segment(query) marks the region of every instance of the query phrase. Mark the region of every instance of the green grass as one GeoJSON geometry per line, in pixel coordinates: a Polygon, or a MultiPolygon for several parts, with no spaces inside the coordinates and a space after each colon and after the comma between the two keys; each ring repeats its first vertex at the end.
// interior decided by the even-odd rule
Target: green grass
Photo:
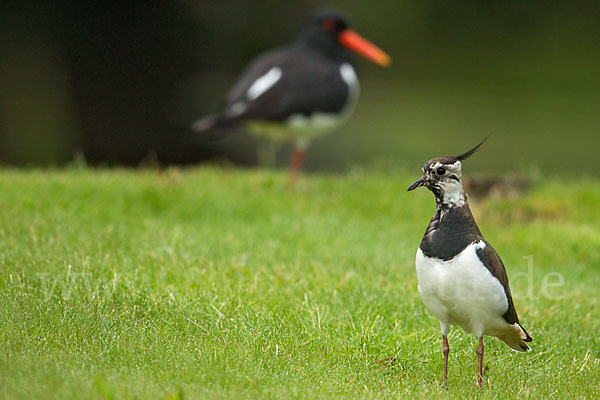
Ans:
{"type": "Polygon", "coordinates": [[[538,181],[527,195],[472,201],[472,207],[484,236],[494,245],[507,266],[521,321],[534,338],[531,354],[516,353],[494,338],[486,338],[486,380],[482,391],[476,387],[476,339],[455,328],[450,333],[450,374],[448,391],[442,388],[441,340],[437,322],[418,299],[414,254],[435,205],[428,191],[405,192],[417,173],[352,172],[344,176],[303,176],[295,193],[287,190],[285,173],[204,168],[161,172],[116,170],[0,171],[0,398],[198,398],[398,397],[403,398],[598,398],[600,394],[600,332],[598,293],[600,285],[600,182],[586,179],[538,181]],[[544,287],[542,282],[555,283],[554,271],[564,277],[563,287],[544,287]],[[516,273],[529,273],[526,256],[534,257],[531,280],[516,273]]]}

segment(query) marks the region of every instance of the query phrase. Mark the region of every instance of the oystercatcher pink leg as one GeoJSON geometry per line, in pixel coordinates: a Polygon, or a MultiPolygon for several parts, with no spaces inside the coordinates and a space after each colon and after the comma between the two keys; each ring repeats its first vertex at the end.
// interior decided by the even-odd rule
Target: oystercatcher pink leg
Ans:
{"type": "Polygon", "coordinates": [[[290,169],[289,181],[291,187],[294,187],[296,181],[301,169],[305,156],[306,151],[305,146],[301,145],[296,145],[293,151],[291,160],[290,169]]]}

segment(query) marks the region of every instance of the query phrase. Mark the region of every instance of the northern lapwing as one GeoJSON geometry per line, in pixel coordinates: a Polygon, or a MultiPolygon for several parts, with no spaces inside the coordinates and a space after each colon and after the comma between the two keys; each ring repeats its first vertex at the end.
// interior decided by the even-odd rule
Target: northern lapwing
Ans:
{"type": "Polygon", "coordinates": [[[354,109],[359,93],[359,82],[351,60],[345,49],[351,50],[379,65],[387,67],[390,63],[390,56],[349,28],[347,22],[336,10],[319,10],[305,21],[296,40],[290,44],[277,48],[260,55],[245,68],[227,95],[222,109],[195,122],[191,128],[197,132],[210,132],[213,137],[220,136],[219,132],[231,130],[243,126],[256,135],[265,137],[276,143],[287,141],[295,142],[290,169],[290,178],[293,183],[301,167],[306,149],[310,140],[319,135],[331,131],[346,121],[354,109]]]}
{"type": "Polygon", "coordinates": [[[439,319],[443,342],[444,366],[444,386],[446,386],[449,348],[447,336],[450,325],[458,325],[479,338],[478,357],[478,386],[482,384],[483,373],[482,368],[484,346],[483,335],[496,336],[514,350],[521,352],[530,351],[528,344],[533,339],[520,324],[511,295],[508,278],[503,263],[494,249],[483,237],[470,210],[462,184],[462,161],[469,157],[483,144],[486,139],[470,150],[457,156],[436,158],[426,162],[422,169],[423,175],[409,187],[409,192],[423,185],[433,193],[436,201],[436,211],[427,228],[416,254],[416,267],[419,293],[425,305],[439,319]]]}

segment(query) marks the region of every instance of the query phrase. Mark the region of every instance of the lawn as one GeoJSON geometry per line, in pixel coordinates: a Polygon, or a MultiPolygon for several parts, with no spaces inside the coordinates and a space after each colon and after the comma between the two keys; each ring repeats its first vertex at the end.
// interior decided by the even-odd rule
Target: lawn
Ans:
{"type": "Polygon", "coordinates": [[[528,193],[474,200],[470,203],[481,230],[502,257],[507,268],[521,321],[534,338],[530,354],[516,353],[494,338],[486,338],[486,375],[482,391],[476,385],[476,339],[455,328],[450,333],[450,365],[448,390],[442,388],[443,361],[437,320],[425,309],[418,296],[413,257],[434,208],[433,196],[425,190],[405,192],[419,172],[354,171],[344,175],[304,175],[295,191],[288,190],[284,172],[207,167],[183,170],[0,170],[0,398],[301,398],[305,397],[428,398],[600,398],[600,327],[598,294],[600,285],[600,182],[589,178],[569,179],[538,176],[528,193]]]}

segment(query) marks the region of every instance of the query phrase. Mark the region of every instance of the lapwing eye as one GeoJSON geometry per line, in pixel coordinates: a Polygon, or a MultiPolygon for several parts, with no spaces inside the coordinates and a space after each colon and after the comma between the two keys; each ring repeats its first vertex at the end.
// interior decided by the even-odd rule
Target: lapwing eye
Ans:
{"type": "Polygon", "coordinates": [[[442,167],[439,167],[437,170],[437,174],[440,175],[444,175],[446,173],[446,169],[442,167]]]}

